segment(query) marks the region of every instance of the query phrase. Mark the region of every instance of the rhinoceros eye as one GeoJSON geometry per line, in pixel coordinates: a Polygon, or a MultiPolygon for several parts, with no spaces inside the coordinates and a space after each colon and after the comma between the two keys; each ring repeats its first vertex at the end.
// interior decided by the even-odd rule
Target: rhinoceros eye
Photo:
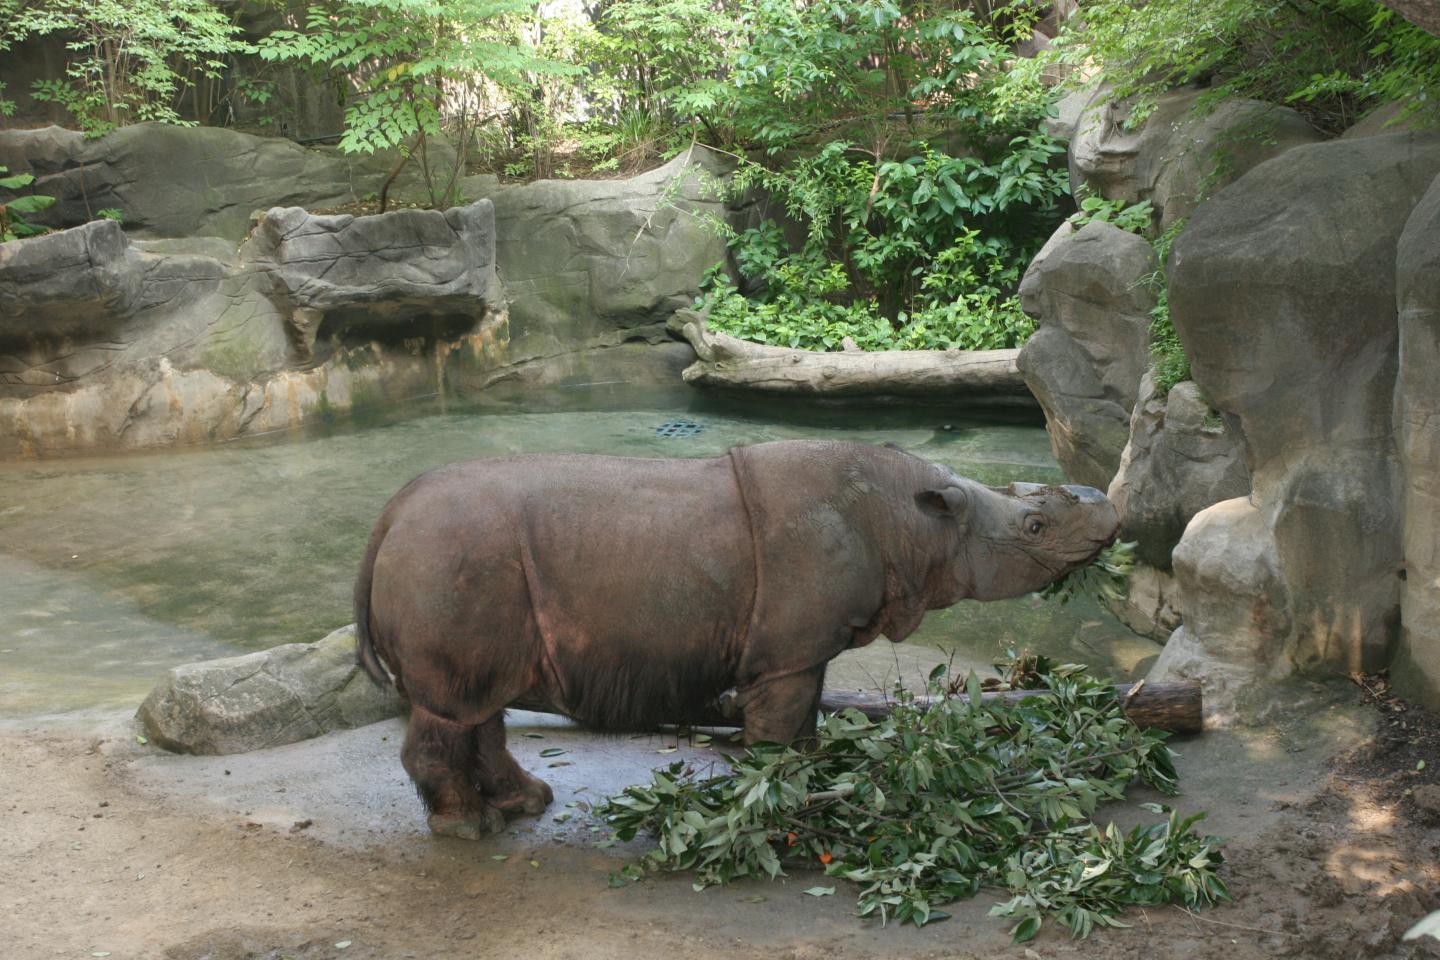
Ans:
{"type": "Polygon", "coordinates": [[[1042,533],[1046,526],[1045,521],[1039,517],[1032,517],[1025,522],[1025,532],[1031,536],[1037,536],[1042,533]]]}

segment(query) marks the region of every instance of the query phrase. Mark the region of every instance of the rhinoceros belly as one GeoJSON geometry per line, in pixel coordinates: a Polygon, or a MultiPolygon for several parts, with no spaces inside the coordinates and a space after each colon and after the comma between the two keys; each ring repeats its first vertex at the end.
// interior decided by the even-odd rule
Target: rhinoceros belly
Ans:
{"type": "Polygon", "coordinates": [[[755,591],[753,547],[746,511],[728,457],[701,461],[653,461],[573,457],[573,471],[526,490],[520,527],[526,578],[544,663],[545,694],[566,712],[587,723],[604,728],[623,729],[682,717],[731,685],[755,591]]]}

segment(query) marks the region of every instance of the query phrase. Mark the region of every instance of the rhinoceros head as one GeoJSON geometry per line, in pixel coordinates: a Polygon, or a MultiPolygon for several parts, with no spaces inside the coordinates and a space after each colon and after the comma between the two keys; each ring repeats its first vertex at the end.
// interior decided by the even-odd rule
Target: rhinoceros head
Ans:
{"type": "Polygon", "coordinates": [[[957,541],[948,551],[952,557],[935,572],[937,600],[946,605],[962,599],[993,600],[1021,596],[1041,588],[1093,560],[1100,550],[1113,541],[1118,529],[1118,513],[1102,492],[1090,487],[1014,483],[1002,489],[955,476],[951,484],[919,493],[916,501],[924,511],[956,525],[957,541]]]}

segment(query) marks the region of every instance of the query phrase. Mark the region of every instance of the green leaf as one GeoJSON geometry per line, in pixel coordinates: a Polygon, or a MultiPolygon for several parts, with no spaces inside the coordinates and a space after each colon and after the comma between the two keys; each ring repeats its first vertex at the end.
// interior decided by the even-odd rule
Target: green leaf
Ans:
{"type": "Polygon", "coordinates": [[[1034,938],[1041,928],[1042,922],[1039,916],[1029,916],[1018,923],[1011,931],[1013,943],[1020,943],[1026,942],[1034,938]]]}
{"type": "Polygon", "coordinates": [[[835,892],[835,887],[814,886],[803,891],[807,895],[814,897],[832,896],[835,892]]]}
{"type": "Polygon", "coordinates": [[[56,198],[51,196],[37,195],[29,195],[16,198],[7,202],[5,205],[11,213],[19,213],[26,214],[39,212],[48,208],[56,202],[56,198]]]}

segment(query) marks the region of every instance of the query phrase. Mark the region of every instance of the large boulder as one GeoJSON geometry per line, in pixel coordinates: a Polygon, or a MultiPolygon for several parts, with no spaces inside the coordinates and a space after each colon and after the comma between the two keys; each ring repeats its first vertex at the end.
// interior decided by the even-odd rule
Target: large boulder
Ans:
{"type": "MultiPolygon", "coordinates": [[[[1398,458],[1392,414],[1399,342],[1396,318],[1396,251],[1402,228],[1440,169],[1440,135],[1397,134],[1298,147],[1256,168],[1199,208],[1175,243],[1168,271],[1171,317],[1192,361],[1193,377],[1210,403],[1239,427],[1254,490],[1244,509],[1213,507],[1193,519],[1173,557],[1182,588],[1185,649],[1206,652],[1241,674],[1302,669],[1324,673],[1382,669],[1395,651],[1402,569],[1398,458]],[[1219,565],[1181,561],[1229,538],[1246,545],[1248,562],[1276,584],[1265,588],[1219,574],[1219,565]],[[1267,615],[1237,623],[1235,614],[1250,607],[1258,589],[1267,599],[1267,615]]],[[[1161,658],[1160,675],[1175,667],[1177,654],[1161,658]]]]}
{"type": "Polygon", "coordinates": [[[1399,692],[1440,710],[1440,181],[1437,177],[1409,218],[1398,245],[1396,289],[1400,336],[1396,407],[1403,475],[1403,546],[1406,577],[1402,589],[1402,641],[1392,678],[1399,692]]]}
{"type": "Polygon", "coordinates": [[[1130,432],[1130,420],[1142,377],[1149,363],[1148,328],[1155,298],[1150,281],[1158,269],[1152,246],[1136,235],[1098,221],[1077,229],[1063,224],[1028,268],[1019,290],[1023,309],[1037,321],[1037,330],[1023,347],[1017,361],[1026,383],[1044,409],[1054,454],[1068,476],[1078,482],[1104,489],[1115,475],[1130,432]]]}
{"type": "Polygon", "coordinates": [[[469,332],[500,315],[505,299],[496,278],[494,213],[490,200],[445,210],[402,210],[376,216],[314,215],[295,207],[272,209],[263,216],[240,252],[241,261],[263,271],[272,301],[288,320],[293,363],[304,368],[328,357],[348,333],[370,339],[383,329],[392,340],[429,334],[452,337],[469,332]]]}
{"type": "MultiPolygon", "coordinates": [[[[392,158],[343,155],[333,150],[310,149],[283,138],[265,138],[216,127],[183,128],[156,122],[122,127],[95,140],[74,131],[53,127],[30,130],[0,130],[0,165],[36,175],[33,192],[57,197],[57,203],[37,219],[55,227],[72,227],[94,219],[103,208],[119,209],[129,232],[138,237],[216,236],[239,242],[249,229],[252,212],[278,206],[331,207],[354,202],[378,189],[392,158]]],[[[413,169],[404,178],[400,188],[414,194],[418,187],[413,169]]]]}
{"type": "Polygon", "coordinates": [[[514,360],[554,355],[574,349],[574,344],[608,345],[636,339],[666,340],[665,322],[676,309],[693,305],[706,270],[726,258],[726,243],[709,222],[730,216],[716,186],[729,168],[720,156],[696,147],[659,168],[631,178],[600,181],[545,180],[526,184],[499,184],[491,177],[471,177],[461,182],[466,196],[486,197],[494,203],[497,234],[505,240],[498,247],[498,268],[510,299],[506,354],[514,360]]]}
{"type": "Polygon", "coordinates": [[[1196,109],[1203,91],[1179,90],[1162,94],[1153,113],[1135,127],[1125,126],[1131,110],[1130,102],[1113,99],[1106,88],[1097,90],[1075,123],[1069,154],[1072,189],[1079,195],[1082,190],[1131,204],[1149,199],[1163,228],[1189,215],[1204,196],[1213,193],[1257,165],[1296,146],[1318,142],[1322,137],[1295,110],[1254,100],[1231,98],[1208,108],[1196,109]]]}
{"type": "Polygon", "coordinates": [[[1172,557],[1184,623],[1170,635],[1149,677],[1158,679],[1203,681],[1207,709],[1219,717],[1232,715],[1237,702],[1260,681],[1287,672],[1278,638],[1292,633],[1291,599],[1266,517],[1248,498],[1236,498],[1209,507],[1194,518],[1172,557]]]}
{"type": "MultiPolygon", "coordinates": [[[[0,342],[26,340],[48,336],[68,338],[91,334],[110,335],[137,311],[143,288],[143,270],[137,268],[137,256],[117,222],[100,220],[69,230],[0,245],[0,342]]],[[[16,358],[11,354],[0,357],[0,370],[16,358]]]]}
{"type": "Polygon", "coordinates": [[[1149,373],[1145,374],[1131,420],[1129,439],[1108,494],[1121,519],[1120,539],[1137,542],[1137,558],[1163,571],[1170,568],[1170,555],[1192,517],[1214,503],[1249,494],[1250,480],[1241,440],[1211,408],[1197,385],[1189,380],[1175,385],[1166,393],[1160,393],[1149,373]]]}
{"type": "Polygon", "coordinates": [[[317,643],[289,644],[252,654],[179,666],[169,671],[143,703],[136,715],[151,740],[168,750],[193,754],[222,755],[273,747],[386,719],[399,713],[402,704],[392,689],[378,689],[356,665],[353,624],[335,631],[317,643]]]}

